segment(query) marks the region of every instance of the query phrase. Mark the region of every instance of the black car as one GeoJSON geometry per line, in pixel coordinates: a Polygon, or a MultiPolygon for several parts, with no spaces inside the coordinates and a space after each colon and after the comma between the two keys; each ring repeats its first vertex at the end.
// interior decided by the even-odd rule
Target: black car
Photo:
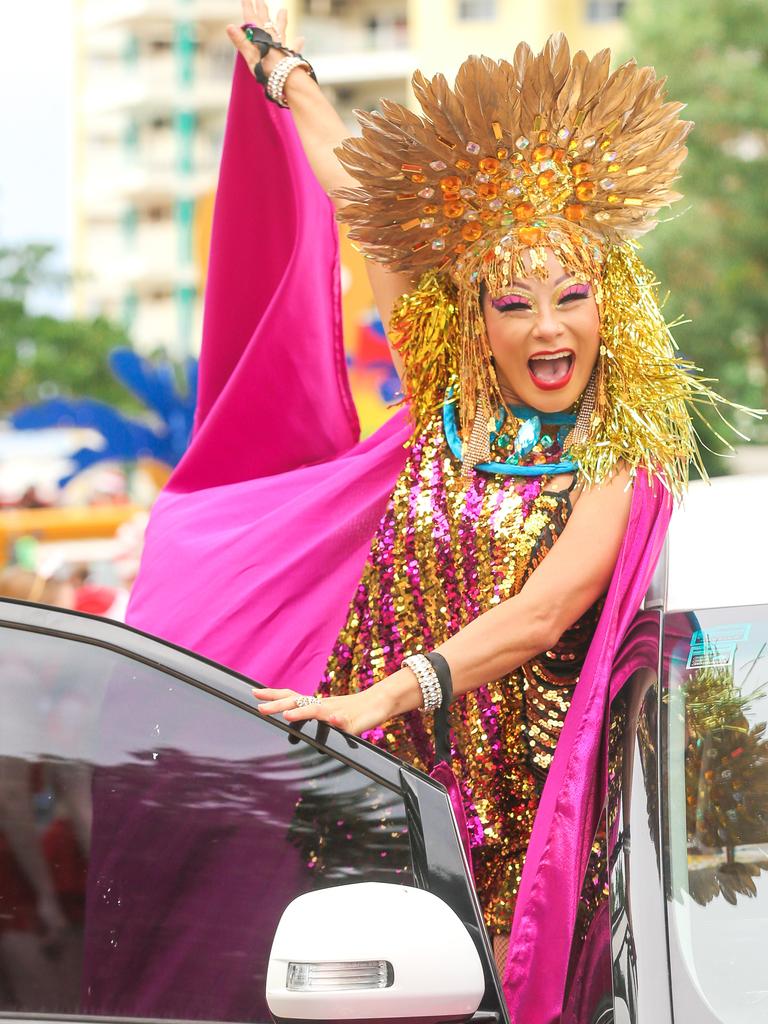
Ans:
{"type": "MultiPolygon", "coordinates": [[[[250,680],[161,641],[108,621],[35,605],[0,601],[0,1016],[233,1021],[378,1019],[508,1021],[498,976],[447,795],[440,785],[379,749],[313,721],[300,729],[256,713],[250,680]]],[[[617,658],[607,765],[605,834],[609,858],[596,864],[593,888],[610,893],[582,923],[574,945],[564,1023],[755,1021],[768,1021],[768,975],[762,964],[768,920],[768,751],[763,733],[768,694],[768,606],[665,611],[662,569],[617,658]]]]}

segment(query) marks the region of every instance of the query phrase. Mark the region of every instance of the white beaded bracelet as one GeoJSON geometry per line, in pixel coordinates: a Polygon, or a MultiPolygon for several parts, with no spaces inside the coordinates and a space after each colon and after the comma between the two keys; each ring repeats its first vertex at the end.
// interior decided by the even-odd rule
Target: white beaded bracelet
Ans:
{"type": "Polygon", "coordinates": [[[435,670],[424,654],[415,654],[404,659],[403,664],[412,670],[416,677],[422,692],[422,706],[421,710],[425,713],[439,709],[442,704],[442,692],[437,674],[435,670]]]}
{"type": "Polygon", "coordinates": [[[309,64],[301,56],[291,55],[283,58],[275,67],[269,75],[266,86],[267,95],[281,107],[289,107],[284,92],[285,84],[289,74],[296,68],[301,67],[309,70],[309,64]]]}

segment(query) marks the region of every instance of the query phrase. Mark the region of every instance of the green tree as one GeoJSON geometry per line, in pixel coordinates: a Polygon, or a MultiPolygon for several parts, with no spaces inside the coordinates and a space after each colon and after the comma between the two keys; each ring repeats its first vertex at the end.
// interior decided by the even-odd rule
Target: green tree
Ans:
{"type": "Polygon", "coordinates": [[[107,363],[107,355],[113,347],[131,344],[123,328],[105,318],[65,320],[31,313],[28,307],[29,294],[36,287],[57,282],[57,276],[47,271],[46,264],[52,248],[41,244],[0,248],[0,417],[21,406],[58,395],[70,397],[83,396],[99,399],[126,410],[136,410],[140,407],[113,377],[107,363]]]}
{"type": "MultiPolygon", "coordinates": [[[[643,242],[644,257],[671,295],[665,311],[670,320],[681,314],[692,321],[675,329],[681,351],[703,368],[707,376],[720,378],[720,389],[729,399],[754,407],[768,407],[768,232],[765,226],[765,199],[768,176],[768,21],[763,0],[635,0],[629,18],[631,49],[641,64],[651,64],[668,77],[668,97],[688,104],[683,116],[695,122],[679,188],[687,197],[660,217],[669,222],[643,242]]],[[[768,440],[767,428],[748,418],[735,419],[755,440],[768,440]]]]}

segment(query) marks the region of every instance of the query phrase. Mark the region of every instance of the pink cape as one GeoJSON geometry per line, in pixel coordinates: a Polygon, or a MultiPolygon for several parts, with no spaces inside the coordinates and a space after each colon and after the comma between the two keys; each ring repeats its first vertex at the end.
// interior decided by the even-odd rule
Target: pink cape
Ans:
{"type": "MultiPolygon", "coordinates": [[[[362,444],[346,375],[341,328],[337,237],[331,207],[308,167],[289,114],[268,104],[242,60],[236,63],[214,219],[201,360],[201,387],[193,442],[153,509],[141,568],[128,609],[128,622],[264,682],[310,692],[316,687],[358,581],[378,522],[405,459],[406,415],[402,411],[362,444]]],[[[642,477],[635,486],[629,526],[603,611],[547,781],[526,860],[504,984],[513,1022],[546,1024],[559,1018],[580,888],[603,800],[599,764],[612,658],[647,588],[671,514],[668,497],[642,477]]]]}

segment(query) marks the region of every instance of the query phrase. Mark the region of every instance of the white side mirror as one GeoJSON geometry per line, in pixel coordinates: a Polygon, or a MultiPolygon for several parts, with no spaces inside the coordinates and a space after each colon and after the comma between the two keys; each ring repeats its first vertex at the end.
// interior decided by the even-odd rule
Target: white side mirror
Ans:
{"type": "Polygon", "coordinates": [[[338,886],[301,895],[285,909],[277,929],[270,956],[267,975],[267,1004],[276,1019],[333,1021],[407,1018],[458,1019],[471,1017],[480,1004],[485,988],[483,967],[471,937],[455,912],[436,896],[423,890],[392,884],[371,882],[338,886]]]}

